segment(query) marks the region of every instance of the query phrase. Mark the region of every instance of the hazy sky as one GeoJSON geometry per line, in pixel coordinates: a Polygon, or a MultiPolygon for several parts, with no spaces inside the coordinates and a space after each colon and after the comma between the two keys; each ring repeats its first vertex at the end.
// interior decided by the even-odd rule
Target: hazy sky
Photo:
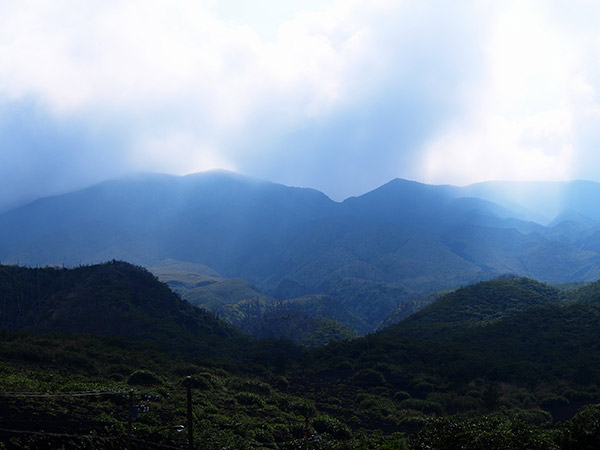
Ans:
{"type": "Polygon", "coordinates": [[[397,176],[431,183],[466,184],[487,179],[526,180],[600,179],[600,110],[597,90],[600,85],[600,3],[596,0],[529,1],[327,0],[102,0],[95,1],[63,0],[0,1],[0,201],[0,210],[33,197],[62,192],[139,170],[184,174],[220,167],[290,185],[315,187],[336,199],[363,193],[397,176]]]}

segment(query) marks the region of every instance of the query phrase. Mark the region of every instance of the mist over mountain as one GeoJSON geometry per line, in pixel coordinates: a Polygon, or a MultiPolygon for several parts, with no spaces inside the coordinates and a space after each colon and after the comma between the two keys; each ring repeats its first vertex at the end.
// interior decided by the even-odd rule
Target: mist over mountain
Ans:
{"type": "Polygon", "coordinates": [[[0,215],[0,261],[6,264],[71,266],[120,259],[156,269],[185,263],[196,265],[202,273],[246,280],[275,300],[289,300],[310,295],[326,295],[366,322],[362,325],[344,323],[365,332],[375,328],[393,307],[422,293],[459,286],[511,273],[550,283],[600,279],[600,209],[595,202],[600,185],[589,182],[557,183],[485,183],[464,187],[427,185],[398,178],[361,196],[336,202],[316,190],[284,186],[218,170],[181,177],[157,174],[149,174],[109,181],[69,194],[44,198],[0,215]]]}
{"type": "Polygon", "coordinates": [[[600,219],[600,206],[597,201],[600,194],[600,184],[590,181],[576,180],[568,182],[489,182],[477,183],[463,188],[464,192],[475,197],[482,198],[510,208],[517,206],[528,212],[531,217],[543,224],[548,224],[560,216],[566,213],[579,216],[580,220],[585,218],[597,223],[600,219]]]}

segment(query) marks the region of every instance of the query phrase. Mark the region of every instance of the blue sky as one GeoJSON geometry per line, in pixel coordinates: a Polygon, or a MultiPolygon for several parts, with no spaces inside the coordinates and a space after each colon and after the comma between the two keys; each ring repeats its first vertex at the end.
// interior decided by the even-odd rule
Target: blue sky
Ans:
{"type": "Polygon", "coordinates": [[[56,194],[136,171],[153,171],[180,174],[223,168],[290,185],[314,187],[338,200],[370,190],[397,176],[429,183],[467,184],[485,180],[600,180],[600,108],[597,90],[600,84],[600,3],[591,0],[547,1],[310,0],[272,1],[209,0],[56,1],[25,0],[0,3],[0,178],[6,188],[0,191],[0,210],[40,196],[56,194]]]}

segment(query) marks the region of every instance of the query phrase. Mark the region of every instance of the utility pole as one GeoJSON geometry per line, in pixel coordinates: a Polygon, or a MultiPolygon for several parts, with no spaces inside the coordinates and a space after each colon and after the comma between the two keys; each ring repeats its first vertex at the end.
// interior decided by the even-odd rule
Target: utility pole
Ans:
{"type": "Polygon", "coordinates": [[[309,419],[307,415],[305,418],[305,440],[308,441],[310,436],[309,435],[309,419]]]}
{"type": "Polygon", "coordinates": [[[192,403],[192,389],[191,391],[192,386],[191,377],[187,376],[184,385],[187,391],[187,417],[188,439],[188,446],[189,450],[194,450],[193,437],[193,426],[192,403]]]}

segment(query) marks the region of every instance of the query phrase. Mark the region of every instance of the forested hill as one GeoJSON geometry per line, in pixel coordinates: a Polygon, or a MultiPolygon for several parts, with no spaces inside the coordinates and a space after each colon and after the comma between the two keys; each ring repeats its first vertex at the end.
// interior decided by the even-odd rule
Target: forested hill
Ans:
{"type": "Polygon", "coordinates": [[[600,338],[600,330],[596,325],[600,320],[600,282],[565,292],[533,280],[514,277],[506,277],[465,287],[444,295],[426,307],[404,320],[366,337],[351,342],[336,344],[322,350],[322,363],[330,367],[346,357],[355,374],[377,363],[384,369],[381,374],[384,379],[386,373],[392,378],[399,377],[405,381],[408,374],[417,377],[427,374],[438,383],[469,383],[479,378],[501,382],[523,383],[560,382],[566,384],[591,383],[600,372],[600,350],[596,344],[600,338]]]}
{"type": "Polygon", "coordinates": [[[479,283],[456,290],[441,297],[436,301],[406,319],[402,326],[413,324],[443,324],[447,326],[466,324],[488,324],[514,315],[525,310],[542,307],[559,303],[567,298],[567,294],[551,286],[527,278],[511,277],[504,277],[498,279],[479,283]]]}
{"type": "Polygon", "coordinates": [[[145,269],[123,262],[113,261],[107,263],[70,269],[58,268],[29,268],[13,266],[0,266],[0,328],[10,330],[26,330],[37,334],[53,332],[68,333],[82,333],[106,336],[117,336],[133,340],[146,340],[177,352],[185,349],[199,355],[210,356],[225,348],[234,351],[234,342],[246,342],[247,338],[234,328],[214,318],[212,314],[189,304],[181,299],[145,269]]]}

